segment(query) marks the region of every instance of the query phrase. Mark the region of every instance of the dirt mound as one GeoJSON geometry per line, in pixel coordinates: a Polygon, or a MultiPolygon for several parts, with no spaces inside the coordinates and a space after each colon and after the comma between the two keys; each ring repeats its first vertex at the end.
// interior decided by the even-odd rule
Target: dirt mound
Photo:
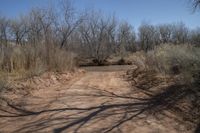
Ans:
{"type": "Polygon", "coordinates": [[[71,72],[59,73],[51,72],[47,72],[43,74],[40,76],[36,76],[29,79],[24,80],[17,82],[17,85],[26,86],[31,86],[35,88],[41,88],[45,87],[54,86],[61,84],[64,84],[65,83],[71,79],[75,76],[77,76],[85,71],[81,70],[76,70],[78,71],[71,72]]]}
{"type": "Polygon", "coordinates": [[[35,90],[44,89],[50,87],[57,87],[62,85],[68,83],[68,80],[69,81],[75,77],[82,75],[86,71],[79,69],[78,70],[71,72],[70,71],[68,72],[63,73],[49,72],[43,73],[42,75],[38,76],[34,76],[30,78],[17,80],[13,81],[9,81],[8,86],[3,93],[16,94],[26,95],[31,94],[31,92],[35,90]]]}

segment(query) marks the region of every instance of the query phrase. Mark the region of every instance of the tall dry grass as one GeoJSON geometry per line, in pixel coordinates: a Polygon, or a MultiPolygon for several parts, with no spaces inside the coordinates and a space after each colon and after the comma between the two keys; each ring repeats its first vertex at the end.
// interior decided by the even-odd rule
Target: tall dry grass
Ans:
{"type": "Polygon", "coordinates": [[[133,64],[138,67],[138,71],[155,72],[168,76],[172,76],[176,77],[177,81],[178,82],[182,84],[193,85],[195,85],[200,86],[200,48],[190,45],[183,44],[181,45],[168,44],[164,44],[158,46],[153,50],[147,52],[140,51],[133,54],[133,64]]]}
{"type": "Polygon", "coordinates": [[[4,76],[0,76],[0,95],[1,93],[5,88],[7,84],[6,79],[4,76]]]}
{"type": "Polygon", "coordinates": [[[24,76],[31,76],[38,75],[46,71],[62,72],[65,71],[71,70],[75,68],[75,61],[74,63],[75,54],[73,53],[60,48],[54,45],[51,45],[47,46],[42,44],[38,45],[27,45],[29,44],[22,46],[16,46],[10,45],[6,46],[2,46],[0,50],[0,72],[14,74],[24,76]]]}
{"type": "Polygon", "coordinates": [[[173,75],[178,75],[180,81],[186,84],[189,84],[200,83],[200,48],[195,47],[190,45],[174,45],[167,44],[159,46],[153,50],[148,52],[146,55],[146,63],[150,70],[151,69],[152,69],[158,72],[173,75]]]}

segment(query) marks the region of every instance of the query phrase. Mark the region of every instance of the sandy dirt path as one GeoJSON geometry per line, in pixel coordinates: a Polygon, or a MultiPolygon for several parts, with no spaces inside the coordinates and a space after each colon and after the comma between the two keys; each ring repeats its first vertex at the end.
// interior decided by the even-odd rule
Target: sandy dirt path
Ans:
{"type": "Polygon", "coordinates": [[[83,75],[72,80],[66,85],[53,88],[46,88],[35,91],[31,95],[16,99],[13,104],[8,104],[8,108],[5,110],[1,110],[0,125],[0,133],[52,133],[101,133],[105,132],[120,133],[179,133],[189,132],[180,124],[170,117],[161,115],[148,115],[144,112],[148,105],[138,98],[136,94],[133,94],[133,89],[123,76],[128,66],[117,66],[113,67],[98,67],[84,68],[88,71],[83,75]]]}

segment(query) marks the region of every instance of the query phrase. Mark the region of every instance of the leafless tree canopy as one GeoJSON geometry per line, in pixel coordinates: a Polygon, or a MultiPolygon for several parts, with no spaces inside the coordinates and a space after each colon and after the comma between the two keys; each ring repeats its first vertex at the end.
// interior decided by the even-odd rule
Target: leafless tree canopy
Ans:
{"type": "Polygon", "coordinates": [[[115,33],[116,27],[116,21],[114,17],[108,17],[98,12],[92,12],[87,15],[87,20],[82,23],[79,28],[79,29],[81,40],[82,45],[86,48],[86,53],[89,53],[89,56],[93,58],[98,64],[102,64],[110,55],[112,52],[113,47],[115,44],[115,37],[116,31],[115,33]]]}
{"type": "Polygon", "coordinates": [[[193,9],[195,10],[200,9],[200,0],[191,0],[193,9]]]}
{"type": "Polygon", "coordinates": [[[141,45],[141,48],[146,51],[153,49],[155,44],[156,38],[155,40],[156,36],[156,28],[152,25],[146,24],[142,24],[139,28],[139,37],[141,45]]]}
{"type": "MultiPolygon", "coordinates": [[[[92,10],[88,11],[77,11],[69,0],[60,0],[59,7],[56,8],[49,6],[45,8],[33,8],[28,14],[13,19],[9,19],[0,15],[0,45],[2,58],[0,62],[2,64],[1,68],[10,71],[15,68],[21,68],[16,65],[18,61],[13,61],[12,57],[18,57],[11,53],[19,54],[15,47],[18,47],[25,55],[27,61],[24,66],[27,69],[33,66],[37,66],[37,60],[44,62],[43,66],[49,67],[48,69],[54,68],[58,66],[58,58],[59,56],[54,53],[66,53],[71,52],[76,53],[76,55],[82,58],[89,58],[99,65],[102,65],[112,55],[119,55],[123,59],[129,52],[133,52],[140,50],[148,51],[154,49],[155,46],[162,44],[172,43],[178,45],[186,43],[195,45],[196,46],[200,46],[200,29],[192,30],[186,27],[186,26],[183,22],[178,23],[154,25],[145,23],[141,24],[136,34],[133,26],[127,22],[119,20],[113,15],[105,15],[104,13],[92,10]],[[36,63],[31,64],[32,62],[36,63]]],[[[195,0],[193,1],[195,9],[199,8],[199,0],[195,0]]],[[[23,61],[19,64],[22,64],[26,61],[23,61]]]]}
{"type": "Polygon", "coordinates": [[[123,22],[119,24],[118,32],[117,37],[118,40],[117,41],[119,44],[119,53],[122,58],[123,58],[126,52],[126,51],[135,52],[136,50],[136,33],[134,31],[133,27],[127,22],[123,22]]]}

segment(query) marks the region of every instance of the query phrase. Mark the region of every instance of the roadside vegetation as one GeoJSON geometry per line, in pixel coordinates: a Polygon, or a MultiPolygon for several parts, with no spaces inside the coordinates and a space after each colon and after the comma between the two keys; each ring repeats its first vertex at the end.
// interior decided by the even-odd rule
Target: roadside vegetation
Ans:
{"type": "MultiPolygon", "coordinates": [[[[118,20],[114,15],[106,15],[102,12],[93,10],[79,11],[75,9],[69,0],[61,0],[57,8],[50,6],[39,8],[34,8],[28,13],[12,19],[0,15],[0,69],[1,75],[10,75],[18,77],[30,77],[39,75],[45,72],[62,72],[74,70],[77,66],[86,65],[112,65],[117,64],[121,65],[126,64],[133,64],[134,60],[139,57],[129,58],[135,53],[145,53],[147,58],[149,67],[156,70],[156,71],[168,73],[178,73],[182,74],[184,78],[188,77],[192,81],[197,79],[193,78],[197,71],[199,64],[199,59],[200,33],[200,28],[190,29],[182,22],[168,24],[152,25],[144,22],[138,29],[138,34],[132,25],[125,21],[118,20]]],[[[193,1],[192,5],[195,10],[199,9],[198,1],[193,1]]]]}
{"type": "MultiPolygon", "coordinates": [[[[30,77],[35,75],[39,75],[48,71],[58,72],[71,71],[77,66],[82,65],[93,65],[132,64],[132,60],[128,60],[127,57],[136,52],[141,51],[148,54],[148,60],[152,60],[153,62],[149,61],[156,70],[168,72],[175,67],[182,73],[187,72],[195,73],[197,71],[198,65],[197,61],[199,57],[198,53],[200,44],[200,28],[190,29],[182,22],[167,24],[153,25],[143,22],[139,28],[137,33],[132,25],[125,21],[118,20],[114,15],[106,15],[102,12],[93,10],[79,11],[75,9],[69,0],[61,0],[57,8],[50,6],[42,8],[34,8],[28,13],[12,19],[0,15],[0,72],[3,73],[30,77]],[[111,61],[113,57],[118,57],[116,61],[111,61]],[[188,68],[192,64],[192,68],[188,68]],[[184,55],[185,52],[189,54],[184,55]]],[[[199,10],[199,1],[193,1],[192,5],[195,10],[199,10]]]]}
{"type": "Polygon", "coordinates": [[[188,84],[195,84],[199,82],[200,66],[200,48],[185,44],[186,45],[173,45],[167,44],[169,45],[163,45],[156,48],[152,51],[149,51],[147,54],[147,63],[149,67],[149,69],[152,69],[156,71],[164,74],[175,75],[179,75],[180,77],[180,82],[188,84]]]}
{"type": "MultiPolygon", "coordinates": [[[[10,72],[29,71],[34,71],[39,73],[43,71],[62,71],[73,68],[78,61],[84,59],[89,59],[97,65],[104,65],[108,59],[114,56],[120,57],[120,63],[122,63],[126,56],[137,51],[143,51],[147,52],[154,49],[162,44],[169,44],[180,45],[185,44],[192,45],[196,47],[200,46],[199,35],[200,37],[200,27],[193,30],[189,29],[183,22],[179,22],[171,24],[152,25],[144,22],[139,28],[137,33],[133,26],[127,22],[119,20],[113,15],[106,15],[102,12],[93,10],[81,11],[76,10],[70,2],[69,0],[61,0],[59,3],[58,8],[53,7],[35,8],[28,13],[12,19],[0,16],[0,30],[1,28],[0,37],[1,57],[0,59],[1,71],[10,72]]],[[[194,7],[198,9],[198,6],[194,7]]]]}
{"type": "MultiPolygon", "coordinates": [[[[79,66],[85,66],[94,65],[98,66],[105,65],[133,65],[135,68],[126,72],[133,86],[143,91],[149,96],[150,102],[155,109],[170,109],[179,114],[185,119],[200,125],[200,103],[200,27],[193,29],[188,28],[183,22],[177,22],[169,24],[164,24],[154,25],[144,22],[140,26],[137,33],[132,25],[125,21],[121,21],[113,15],[106,15],[102,12],[93,10],[79,11],[75,9],[69,0],[61,0],[57,8],[52,7],[36,8],[32,9],[29,13],[12,19],[0,15],[0,92],[9,86],[9,80],[29,79],[35,76],[40,76],[46,73],[54,73],[52,81],[54,83],[55,79],[62,77],[67,80],[66,74],[59,76],[55,74],[71,73],[70,78],[72,77],[71,71],[75,72],[79,66]]],[[[194,11],[199,10],[200,0],[194,0],[192,4],[194,11]]],[[[198,132],[200,126],[195,130],[198,132]]]]}

